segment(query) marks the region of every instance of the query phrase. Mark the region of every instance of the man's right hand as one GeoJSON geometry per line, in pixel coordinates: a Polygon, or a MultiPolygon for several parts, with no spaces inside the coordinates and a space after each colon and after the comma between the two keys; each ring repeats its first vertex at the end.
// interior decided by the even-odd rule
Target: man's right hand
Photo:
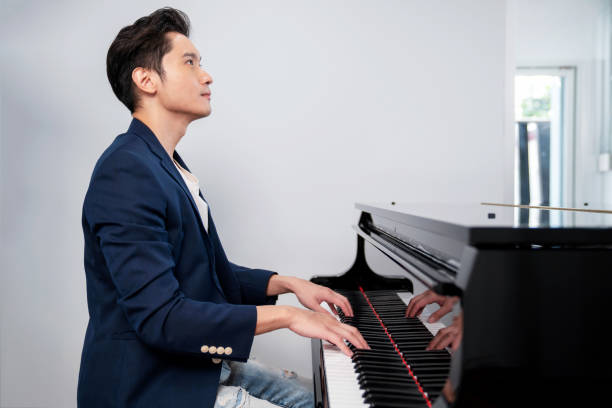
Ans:
{"type": "Polygon", "coordinates": [[[343,340],[346,339],[357,348],[366,349],[370,348],[358,329],[352,326],[342,323],[326,312],[318,312],[294,308],[288,328],[294,332],[304,337],[324,339],[334,344],[342,350],[349,358],[353,353],[346,345],[343,340]]]}
{"type": "Polygon", "coordinates": [[[359,331],[355,327],[342,323],[330,314],[326,312],[317,312],[298,308],[290,306],[257,306],[257,311],[258,315],[257,320],[256,335],[281,328],[288,328],[301,336],[326,340],[340,348],[341,351],[350,357],[353,353],[343,341],[347,340],[357,348],[366,349],[371,349],[359,331]]]}

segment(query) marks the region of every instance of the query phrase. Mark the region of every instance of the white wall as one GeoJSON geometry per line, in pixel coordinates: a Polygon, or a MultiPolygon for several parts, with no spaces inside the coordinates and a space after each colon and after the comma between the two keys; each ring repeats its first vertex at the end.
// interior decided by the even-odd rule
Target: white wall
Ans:
{"type": "MultiPolygon", "coordinates": [[[[406,1],[312,1],[292,2],[263,0],[256,2],[177,1],[172,5],[187,12],[194,23],[192,39],[203,55],[204,64],[213,77],[212,116],[193,124],[177,149],[201,181],[229,256],[238,263],[263,267],[306,278],[316,274],[336,274],[348,269],[354,257],[355,237],[351,227],[358,214],[352,207],[356,201],[422,201],[455,202],[510,201],[512,194],[508,124],[505,104],[509,100],[508,69],[514,63],[507,49],[505,2],[488,0],[406,1]]],[[[82,202],[95,161],[107,145],[130,124],[129,112],[115,99],[105,75],[106,50],[119,29],[164,4],[158,1],[62,2],[4,0],[0,3],[1,73],[0,143],[2,261],[0,280],[0,407],[74,407],[78,368],[87,317],[80,218],[82,202]]],[[[262,361],[310,376],[310,342],[286,331],[257,337],[253,353],[262,361]]],[[[281,304],[296,304],[292,297],[281,297],[281,304]]]]}
{"type": "Polygon", "coordinates": [[[598,171],[598,155],[612,149],[612,137],[604,119],[604,115],[610,116],[610,112],[604,112],[603,100],[606,80],[610,82],[610,52],[609,45],[611,10],[611,0],[517,0],[516,57],[517,66],[576,66],[575,172],[575,202],[569,205],[581,206],[587,201],[592,206],[607,203],[612,206],[612,176],[610,172],[604,174],[598,171]]]}

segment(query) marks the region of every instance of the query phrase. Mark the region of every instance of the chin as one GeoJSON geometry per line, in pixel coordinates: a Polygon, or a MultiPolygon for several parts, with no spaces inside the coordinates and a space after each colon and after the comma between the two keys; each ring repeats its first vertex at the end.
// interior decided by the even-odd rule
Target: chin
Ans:
{"type": "Polygon", "coordinates": [[[204,118],[210,115],[211,113],[211,109],[208,109],[204,111],[195,112],[193,113],[194,119],[194,120],[204,118]]]}

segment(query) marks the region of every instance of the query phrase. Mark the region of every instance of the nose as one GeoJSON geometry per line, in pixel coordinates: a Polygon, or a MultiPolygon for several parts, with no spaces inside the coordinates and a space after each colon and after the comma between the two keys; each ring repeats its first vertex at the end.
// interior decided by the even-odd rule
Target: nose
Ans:
{"type": "Polygon", "coordinates": [[[203,69],[200,69],[200,72],[201,70],[199,81],[200,79],[200,83],[205,84],[207,85],[212,84],[213,81],[211,76],[203,69]]]}

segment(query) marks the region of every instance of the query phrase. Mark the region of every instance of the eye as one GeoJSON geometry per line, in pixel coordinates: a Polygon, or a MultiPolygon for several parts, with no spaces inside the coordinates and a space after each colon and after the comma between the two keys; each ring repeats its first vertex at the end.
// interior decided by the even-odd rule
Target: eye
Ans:
{"type": "Polygon", "coordinates": [[[192,59],[188,59],[187,62],[188,63],[191,65],[194,65],[194,61],[192,59]]]}

